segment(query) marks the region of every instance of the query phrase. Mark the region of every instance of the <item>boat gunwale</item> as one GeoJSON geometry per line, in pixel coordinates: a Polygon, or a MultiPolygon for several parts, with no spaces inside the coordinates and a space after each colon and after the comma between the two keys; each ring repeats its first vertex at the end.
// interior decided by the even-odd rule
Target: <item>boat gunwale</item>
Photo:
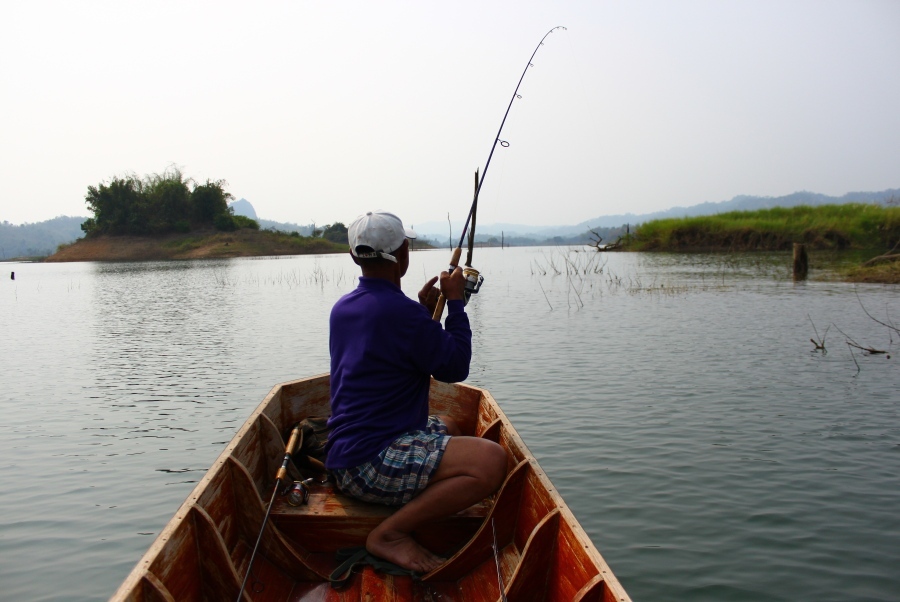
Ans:
{"type": "Polygon", "coordinates": [[[149,548],[142,556],[110,599],[110,602],[128,599],[128,595],[138,586],[144,574],[149,572],[149,568],[178,527],[187,516],[215,475],[223,467],[245,435],[252,429],[257,419],[280,394],[285,385],[291,385],[330,377],[329,372],[291,381],[287,381],[274,385],[269,392],[251,413],[219,455],[163,528],[149,548]]]}
{"type": "MultiPolygon", "coordinates": [[[[463,383],[448,384],[433,380],[432,385],[445,394],[454,389],[466,389],[478,396],[479,402],[475,418],[475,428],[488,426],[500,419],[508,447],[516,453],[520,459],[526,459],[530,465],[533,475],[550,497],[553,507],[552,511],[559,511],[561,522],[567,524],[580,549],[597,570],[591,581],[602,580],[611,595],[620,602],[630,602],[630,598],[603,557],[523,440],[492,394],[487,389],[463,383]],[[493,417],[485,421],[481,420],[485,411],[493,412],[493,417]]],[[[224,466],[235,450],[263,413],[274,422],[269,410],[272,403],[281,397],[286,388],[294,389],[301,385],[330,380],[330,373],[325,373],[275,384],[255,408],[163,528],[150,546],[137,562],[112,596],[110,601],[123,601],[133,599],[131,595],[139,586],[145,575],[154,575],[149,569],[167,544],[180,525],[188,516],[214,477],[224,466]]],[[[277,415],[280,422],[284,422],[284,408],[279,406],[277,415]]]]}

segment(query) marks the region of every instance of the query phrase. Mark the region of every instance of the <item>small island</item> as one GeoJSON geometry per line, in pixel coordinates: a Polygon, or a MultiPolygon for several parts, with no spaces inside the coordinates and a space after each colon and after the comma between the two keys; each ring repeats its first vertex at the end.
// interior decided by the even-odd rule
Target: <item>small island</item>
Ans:
{"type": "Polygon", "coordinates": [[[257,221],[248,217],[234,214],[227,202],[234,197],[225,190],[225,182],[221,180],[197,183],[183,175],[178,169],[171,168],[160,174],[154,174],[139,178],[132,175],[114,178],[110,182],[88,187],[85,201],[93,215],[80,226],[86,235],[73,243],[61,245],[54,254],[44,260],[50,262],[89,261],[132,261],[194,259],[334,253],[347,252],[347,228],[340,222],[326,226],[309,236],[302,236],[297,232],[261,230],[257,221]]]}

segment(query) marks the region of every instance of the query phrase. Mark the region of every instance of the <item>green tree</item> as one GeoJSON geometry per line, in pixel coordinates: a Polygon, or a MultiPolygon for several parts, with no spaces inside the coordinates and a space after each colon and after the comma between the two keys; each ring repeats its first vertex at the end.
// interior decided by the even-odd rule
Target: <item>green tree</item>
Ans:
{"type": "Polygon", "coordinates": [[[216,229],[223,231],[234,231],[240,229],[250,229],[259,230],[259,223],[251,218],[245,216],[233,214],[233,210],[229,207],[225,213],[221,213],[214,218],[213,223],[216,229]]]}
{"type": "Polygon", "coordinates": [[[150,218],[149,228],[152,233],[164,233],[174,230],[179,222],[188,221],[191,217],[191,200],[190,179],[185,177],[177,168],[169,168],[162,174],[154,174],[145,178],[143,191],[148,204],[153,209],[150,218]]]}
{"type": "Polygon", "coordinates": [[[114,178],[109,184],[102,183],[98,186],[89,186],[85,200],[89,210],[94,213],[94,217],[87,220],[81,226],[87,236],[106,234],[144,233],[146,226],[145,204],[142,197],[142,184],[135,177],[114,178]]]}
{"type": "Polygon", "coordinates": [[[234,196],[224,190],[226,182],[222,180],[213,181],[207,180],[205,184],[196,186],[191,193],[191,218],[194,224],[212,224],[217,216],[229,213],[228,201],[234,196]]]}
{"type": "Polygon", "coordinates": [[[82,230],[89,236],[104,234],[116,235],[127,234],[160,234],[173,231],[188,232],[192,227],[213,225],[221,230],[233,230],[241,228],[259,228],[258,223],[251,219],[234,216],[227,203],[233,196],[225,191],[225,180],[207,180],[205,184],[198,185],[173,166],[162,173],[145,176],[143,180],[131,175],[113,179],[108,183],[102,183],[97,186],[89,186],[85,201],[93,215],[82,224],[82,230]]]}
{"type": "Polygon", "coordinates": [[[338,243],[349,244],[348,229],[342,222],[336,222],[333,224],[327,225],[323,228],[322,237],[330,241],[338,243]]]}

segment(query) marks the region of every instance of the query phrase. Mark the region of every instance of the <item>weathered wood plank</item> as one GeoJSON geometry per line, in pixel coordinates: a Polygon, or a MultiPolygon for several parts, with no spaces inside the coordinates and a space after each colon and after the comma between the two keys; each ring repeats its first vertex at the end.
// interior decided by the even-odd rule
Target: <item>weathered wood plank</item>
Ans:
{"type": "Polygon", "coordinates": [[[169,535],[164,537],[163,541],[166,545],[161,547],[153,561],[148,568],[149,572],[156,575],[175,600],[183,601],[202,600],[202,583],[198,553],[198,545],[194,526],[192,521],[185,518],[190,513],[187,509],[184,516],[177,516],[178,521],[176,527],[169,535]]]}
{"type": "MultiPolygon", "coordinates": [[[[197,547],[196,552],[199,562],[200,571],[198,576],[201,583],[201,591],[205,599],[224,600],[235,600],[240,590],[240,582],[237,572],[232,564],[230,555],[211,517],[199,506],[195,505],[191,508],[189,518],[193,523],[195,528],[197,547]]],[[[248,602],[252,602],[246,590],[242,597],[248,602]]]]}
{"type": "Polygon", "coordinates": [[[551,570],[548,589],[550,597],[554,599],[573,599],[585,583],[589,582],[598,577],[599,569],[585,552],[586,547],[592,545],[583,543],[585,538],[579,538],[568,521],[563,520],[560,524],[557,540],[557,550],[551,570]]]}
{"type": "Polygon", "coordinates": [[[502,429],[503,429],[502,419],[497,418],[489,424],[479,436],[484,439],[492,441],[499,444],[501,440],[502,429]]]}
{"type": "Polygon", "coordinates": [[[547,596],[547,588],[551,566],[551,561],[556,552],[556,544],[560,518],[559,510],[554,510],[543,519],[536,527],[523,551],[519,564],[509,583],[505,584],[507,596],[511,602],[554,599],[547,596]]]}
{"type": "Polygon", "coordinates": [[[153,573],[148,572],[143,575],[141,582],[141,587],[138,591],[142,592],[142,597],[135,602],[176,602],[164,585],[153,573]]]}
{"type": "Polygon", "coordinates": [[[573,602],[603,602],[607,599],[606,595],[608,591],[606,584],[602,576],[598,574],[590,580],[571,598],[573,602]]]}
{"type": "Polygon", "coordinates": [[[508,475],[498,495],[494,506],[471,541],[444,564],[424,577],[424,581],[456,581],[467,575],[476,567],[486,561],[494,562],[493,552],[494,532],[495,526],[498,546],[503,547],[512,541],[521,498],[521,493],[530,467],[527,461],[523,461],[508,475]]]}

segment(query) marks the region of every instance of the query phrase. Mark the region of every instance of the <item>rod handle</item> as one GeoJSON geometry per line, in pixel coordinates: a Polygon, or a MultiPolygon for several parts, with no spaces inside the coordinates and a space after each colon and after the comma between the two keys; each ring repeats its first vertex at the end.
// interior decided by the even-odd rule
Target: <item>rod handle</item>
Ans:
{"type": "Polygon", "coordinates": [[[453,268],[457,267],[459,265],[459,261],[461,257],[462,247],[456,247],[453,251],[450,262],[450,267],[453,268]]]}
{"type": "Polygon", "coordinates": [[[285,454],[283,462],[276,475],[276,481],[281,482],[286,480],[288,475],[287,470],[288,464],[293,454],[296,450],[299,444],[301,437],[301,430],[298,424],[292,431],[287,445],[285,449],[285,454]]]}
{"type": "Polygon", "coordinates": [[[292,431],[286,448],[286,454],[293,455],[297,448],[301,438],[301,430],[298,424],[292,431]]]}
{"type": "MultiPolygon", "coordinates": [[[[440,321],[446,304],[446,300],[442,292],[439,296],[432,318],[436,321],[440,321]]],[[[450,262],[450,269],[451,271],[459,265],[462,249],[461,247],[457,247],[453,250],[450,262]]]]}
{"type": "Polygon", "coordinates": [[[446,301],[445,297],[440,293],[432,318],[436,321],[440,322],[445,307],[446,301]]]}

